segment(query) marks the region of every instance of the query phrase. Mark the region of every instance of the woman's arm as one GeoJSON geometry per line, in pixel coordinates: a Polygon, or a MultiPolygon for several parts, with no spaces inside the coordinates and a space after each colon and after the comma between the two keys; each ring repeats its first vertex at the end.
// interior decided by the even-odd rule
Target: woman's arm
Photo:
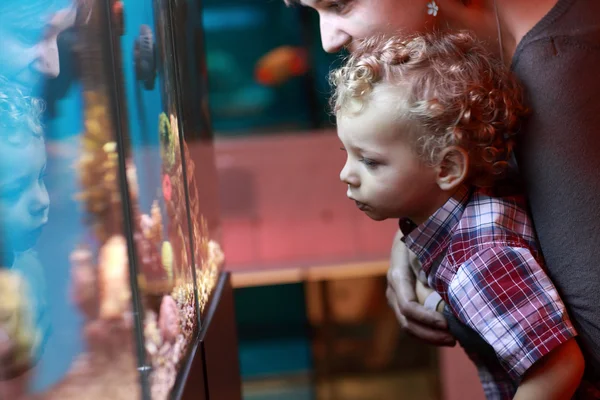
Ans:
{"type": "Polygon", "coordinates": [[[409,251],[401,240],[402,234],[399,230],[394,239],[391,255],[391,265],[387,275],[388,285],[386,293],[388,302],[393,309],[402,328],[418,338],[434,345],[455,346],[455,340],[447,330],[447,324],[442,314],[426,309],[418,301],[415,289],[416,279],[410,266],[409,251]]]}
{"type": "Polygon", "coordinates": [[[515,395],[514,400],[528,400],[533,399],[556,400],[567,400],[572,398],[576,391],[579,385],[583,375],[585,365],[582,353],[576,340],[573,338],[557,347],[531,367],[526,373],[515,395]]]}
{"type": "MultiPolygon", "coordinates": [[[[427,298],[435,292],[434,290],[424,284],[419,280],[417,280],[415,289],[419,304],[420,304],[425,306],[427,298]]],[[[439,300],[436,307],[436,311],[443,314],[445,303],[443,300],[439,300]]],[[[439,296],[436,298],[439,299],[439,296]]],[[[433,305],[432,307],[431,309],[433,309],[433,305]]]]}

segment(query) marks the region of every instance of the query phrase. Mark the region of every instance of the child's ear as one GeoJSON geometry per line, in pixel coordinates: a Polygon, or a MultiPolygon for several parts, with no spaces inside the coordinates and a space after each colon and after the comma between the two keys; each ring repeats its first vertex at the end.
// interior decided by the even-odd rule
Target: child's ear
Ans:
{"type": "Polygon", "coordinates": [[[455,189],[465,181],[468,175],[469,157],[468,153],[462,148],[456,146],[452,146],[443,150],[440,154],[440,162],[436,168],[436,180],[440,189],[447,191],[455,189]]]}

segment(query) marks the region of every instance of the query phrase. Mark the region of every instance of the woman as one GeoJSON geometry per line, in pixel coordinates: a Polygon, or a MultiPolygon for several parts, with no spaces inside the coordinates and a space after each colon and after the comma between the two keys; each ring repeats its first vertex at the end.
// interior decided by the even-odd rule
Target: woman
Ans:
{"type": "Polygon", "coordinates": [[[73,0],[3,0],[0,4],[0,49],[0,73],[12,83],[20,85],[23,91],[30,92],[49,78],[56,78],[60,72],[59,52],[57,43],[58,35],[73,25],[75,21],[76,13],[73,0]]]}
{"type": "MultiPolygon", "coordinates": [[[[596,308],[600,301],[600,291],[597,286],[600,282],[600,248],[597,244],[600,233],[600,137],[597,133],[600,126],[599,103],[596,96],[600,91],[600,76],[597,72],[600,61],[600,2],[592,0],[344,0],[302,0],[303,5],[313,8],[319,13],[323,48],[330,53],[346,48],[352,51],[355,42],[372,34],[431,30],[471,30],[510,67],[525,87],[532,112],[521,132],[516,156],[529,199],[534,222],[551,277],[560,291],[578,330],[587,365],[587,380],[600,383],[600,313],[596,308]]],[[[443,317],[418,305],[414,290],[415,279],[410,266],[412,260],[399,238],[400,232],[395,239],[391,267],[388,273],[388,298],[402,326],[417,337],[438,345],[453,345],[454,341],[447,332],[443,317]]]]}

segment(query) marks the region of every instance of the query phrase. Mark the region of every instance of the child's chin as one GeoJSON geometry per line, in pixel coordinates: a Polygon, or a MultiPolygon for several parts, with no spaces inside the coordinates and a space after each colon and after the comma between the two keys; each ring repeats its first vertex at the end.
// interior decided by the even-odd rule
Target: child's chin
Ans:
{"type": "Polygon", "coordinates": [[[388,217],[382,215],[370,210],[366,211],[363,212],[371,219],[375,221],[382,221],[387,219],[388,217]]]}
{"type": "Polygon", "coordinates": [[[14,251],[19,252],[24,252],[33,248],[37,243],[41,234],[41,230],[35,230],[21,236],[18,240],[13,243],[13,247],[14,251]]]}

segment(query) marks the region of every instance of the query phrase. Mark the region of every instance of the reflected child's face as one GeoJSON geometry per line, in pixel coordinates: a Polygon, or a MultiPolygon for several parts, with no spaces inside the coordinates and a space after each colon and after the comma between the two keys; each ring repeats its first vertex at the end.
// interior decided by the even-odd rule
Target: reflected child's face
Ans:
{"type": "Polygon", "coordinates": [[[0,141],[0,232],[4,250],[24,251],[29,249],[35,245],[48,218],[49,198],[44,179],[46,164],[46,151],[43,137],[33,136],[24,143],[16,144],[0,141]]]}

